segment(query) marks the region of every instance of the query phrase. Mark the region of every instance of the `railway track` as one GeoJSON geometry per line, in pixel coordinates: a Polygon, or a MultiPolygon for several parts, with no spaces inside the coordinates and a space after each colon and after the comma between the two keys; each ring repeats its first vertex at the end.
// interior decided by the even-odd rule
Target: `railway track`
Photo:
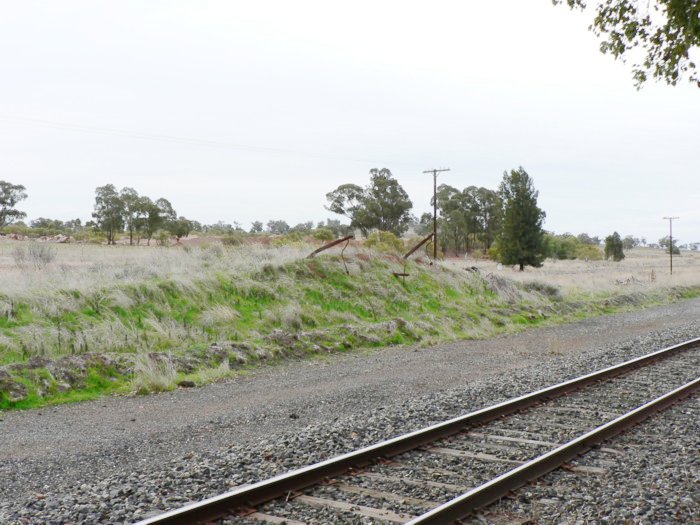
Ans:
{"type": "Polygon", "coordinates": [[[241,524],[370,523],[399,523],[433,525],[453,523],[470,515],[521,486],[557,468],[564,468],[574,475],[599,476],[621,456],[621,451],[600,444],[608,439],[700,389],[700,342],[698,338],[416,431],[228,492],[212,498],[141,521],[138,525],[165,525],[201,523],[241,524]],[[605,458],[587,461],[585,453],[594,448],[605,458]]]}

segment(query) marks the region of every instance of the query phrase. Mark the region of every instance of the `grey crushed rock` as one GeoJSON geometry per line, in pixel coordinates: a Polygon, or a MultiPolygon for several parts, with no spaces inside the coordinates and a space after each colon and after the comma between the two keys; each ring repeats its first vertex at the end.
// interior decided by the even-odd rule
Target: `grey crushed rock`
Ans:
{"type": "MultiPolygon", "coordinates": [[[[87,404],[22,413],[4,413],[0,428],[4,448],[0,455],[0,477],[4,482],[0,495],[0,523],[123,523],[142,518],[155,511],[172,508],[293,468],[313,462],[598,368],[700,335],[700,301],[693,300],[657,309],[593,319],[570,325],[541,329],[486,341],[472,341],[426,349],[388,349],[366,355],[341,356],[324,362],[296,363],[262,370],[249,377],[201,389],[141,398],[114,398],[87,404]],[[162,430],[174,421],[175,430],[162,430]],[[509,374],[496,374],[505,367],[509,374]],[[467,381],[468,386],[453,387],[467,381]]],[[[621,513],[653,517],[656,508],[642,502],[652,498],[636,483],[635,498],[623,500],[621,513]]],[[[664,486],[664,479],[684,479],[688,472],[674,472],[674,462],[658,462],[659,468],[634,472],[660,477],[649,486],[664,486]]],[[[583,500],[575,505],[559,505],[570,517],[589,516],[596,504],[583,500]]],[[[697,432],[692,436],[679,424],[672,443],[686,443],[684,451],[697,450],[697,432]]],[[[697,494],[680,494],[676,502],[681,514],[692,503],[697,503],[697,494]]],[[[620,462],[620,480],[627,472],[620,462]]]]}

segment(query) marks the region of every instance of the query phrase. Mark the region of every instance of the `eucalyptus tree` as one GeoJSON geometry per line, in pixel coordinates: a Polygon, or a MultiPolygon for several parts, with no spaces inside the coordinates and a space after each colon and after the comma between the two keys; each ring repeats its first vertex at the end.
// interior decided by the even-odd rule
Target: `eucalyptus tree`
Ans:
{"type": "Polygon", "coordinates": [[[21,201],[27,198],[26,188],[22,185],[18,184],[14,184],[0,179],[0,228],[10,224],[16,220],[26,217],[26,213],[16,209],[16,205],[21,201]]]}
{"type": "Polygon", "coordinates": [[[635,48],[639,48],[643,55],[643,60],[633,66],[633,77],[638,88],[650,78],[662,80],[671,85],[675,85],[685,75],[700,88],[700,79],[692,56],[700,47],[700,2],[695,0],[600,0],[593,2],[582,0],[553,0],[554,4],[566,3],[569,7],[582,9],[593,7],[595,15],[590,28],[596,35],[602,38],[600,49],[602,53],[610,53],[614,58],[624,60],[635,54],[635,48]]]}
{"type": "Polygon", "coordinates": [[[359,229],[365,237],[372,230],[387,231],[399,236],[406,232],[412,219],[411,212],[413,205],[405,190],[392,175],[388,168],[370,170],[370,183],[364,188],[354,184],[344,184],[325,195],[330,204],[326,208],[335,213],[347,216],[351,221],[350,227],[359,229]]]}
{"type": "Polygon", "coordinates": [[[124,204],[120,195],[115,186],[110,184],[96,188],[94,210],[92,215],[98,228],[106,234],[108,244],[115,244],[116,235],[122,231],[124,223],[124,204]]]}

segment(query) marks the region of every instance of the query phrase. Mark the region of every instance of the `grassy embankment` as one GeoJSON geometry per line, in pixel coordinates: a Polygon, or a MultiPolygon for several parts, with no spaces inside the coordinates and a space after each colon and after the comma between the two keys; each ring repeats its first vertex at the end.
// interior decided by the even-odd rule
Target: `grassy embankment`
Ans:
{"type": "Polygon", "coordinates": [[[12,265],[10,249],[6,244],[0,251],[0,266],[5,265],[0,284],[0,409],[23,408],[93,398],[106,393],[149,392],[205,383],[269,361],[381,346],[419,343],[426,345],[444,341],[482,337],[544,323],[554,323],[696,296],[700,289],[692,286],[630,290],[584,291],[562,295],[559,289],[541,282],[520,282],[441,264],[430,267],[425,260],[408,263],[406,283],[392,276],[392,271],[403,271],[403,263],[395,256],[358,249],[348,250],[348,275],[340,258],[334,254],[305,259],[309,246],[268,248],[260,246],[147,249],[123,247],[57,246],[57,259],[44,268],[12,265]]]}

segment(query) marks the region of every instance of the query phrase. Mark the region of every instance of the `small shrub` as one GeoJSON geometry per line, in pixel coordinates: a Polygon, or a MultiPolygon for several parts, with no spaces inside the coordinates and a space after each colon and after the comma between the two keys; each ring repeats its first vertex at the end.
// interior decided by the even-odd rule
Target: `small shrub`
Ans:
{"type": "Polygon", "coordinates": [[[226,357],[217,367],[211,368],[204,368],[196,371],[192,376],[193,381],[198,385],[202,385],[229,378],[233,376],[234,372],[230,366],[229,360],[226,357]]]}
{"type": "Polygon", "coordinates": [[[298,245],[302,243],[304,239],[304,233],[297,231],[283,235],[272,238],[271,245],[278,247],[287,246],[293,246],[298,245]]]}
{"type": "Polygon", "coordinates": [[[170,232],[163,229],[159,229],[155,234],[155,238],[158,245],[163,246],[169,246],[171,237],[170,232]]]}
{"type": "Polygon", "coordinates": [[[365,242],[365,246],[369,247],[382,252],[391,253],[402,253],[404,249],[404,245],[401,239],[400,239],[390,232],[376,231],[369,235],[365,242]]]}
{"type": "Polygon", "coordinates": [[[83,243],[94,244],[103,244],[106,240],[106,236],[101,232],[97,232],[90,230],[83,230],[72,234],[73,239],[77,242],[83,243]]]}
{"type": "Polygon", "coordinates": [[[333,240],[335,237],[332,230],[328,228],[319,228],[313,233],[313,237],[317,240],[327,242],[333,240]]]}
{"type": "Polygon", "coordinates": [[[136,356],[134,363],[134,377],[133,384],[137,393],[141,394],[171,390],[175,387],[175,383],[177,371],[172,361],[169,356],[162,354],[151,354],[143,353],[136,356]]]}
{"type": "Polygon", "coordinates": [[[601,250],[597,246],[586,244],[582,244],[577,247],[576,252],[576,258],[580,260],[603,260],[603,254],[601,250]]]}
{"type": "Polygon", "coordinates": [[[242,233],[236,232],[232,232],[222,238],[221,241],[224,246],[241,246],[244,242],[245,238],[242,233]]]}
{"type": "Polygon", "coordinates": [[[499,261],[501,256],[498,242],[494,242],[491,246],[487,251],[487,252],[489,259],[496,261],[499,261]]]}
{"type": "Polygon", "coordinates": [[[56,251],[54,247],[46,244],[30,243],[27,252],[27,258],[37,269],[44,268],[54,260],[56,256],[56,251]]]}
{"type": "Polygon", "coordinates": [[[23,246],[15,247],[12,252],[12,256],[15,264],[18,268],[23,268],[27,263],[28,257],[27,250],[23,246]]]}
{"type": "Polygon", "coordinates": [[[201,248],[202,252],[202,258],[206,260],[210,258],[220,258],[224,256],[224,251],[221,245],[215,244],[201,248]]]}
{"type": "Polygon", "coordinates": [[[527,291],[536,292],[556,300],[561,299],[561,294],[559,288],[555,286],[538,281],[530,281],[522,284],[523,289],[527,291]]]}
{"type": "Polygon", "coordinates": [[[241,316],[236,310],[226,305],[216,305],[202,312],[200,316],[200,323],[204,326],[210,327],[221,324],[226,324],[232,322],[241,316]]]}

